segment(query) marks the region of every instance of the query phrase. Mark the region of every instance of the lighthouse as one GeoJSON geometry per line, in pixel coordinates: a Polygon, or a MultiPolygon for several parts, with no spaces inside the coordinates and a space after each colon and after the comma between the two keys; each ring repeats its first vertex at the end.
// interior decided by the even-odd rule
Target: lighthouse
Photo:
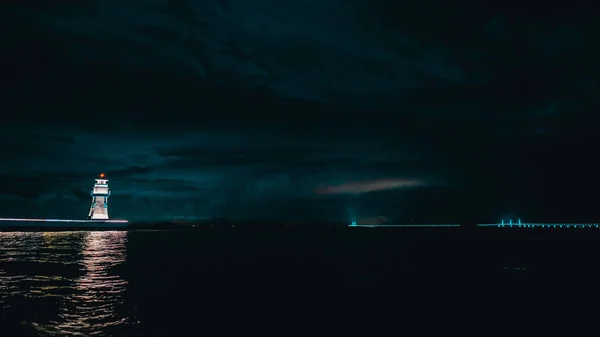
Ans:
{"type": "Polygon", "coordinates": [[[90,194],[92,197],[92,202],[88,217],[88,219],[95,220],[109,220],[108,211],[108,199],[110,195],[110,191],[108,185],[108,179],[105,179],[104,173],[101,173],[98,179],[95,179],[95,184],[90,194]]]}

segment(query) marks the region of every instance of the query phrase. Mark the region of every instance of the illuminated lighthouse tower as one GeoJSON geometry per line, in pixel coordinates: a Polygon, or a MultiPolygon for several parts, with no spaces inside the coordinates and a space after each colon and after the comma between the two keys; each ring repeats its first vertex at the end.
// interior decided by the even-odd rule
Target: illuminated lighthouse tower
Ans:
{"type": "Polygon", "coordinates": [[[101,173],[99,178],[95,180],[95,184],[93,189],[90,193],[92,197],[92,202],[88,217],[89,219],[96,220],[105,220],[109,219],[108,212],[108,198],[110,195],[110,191],[108,187],[108,180],[103,178],[106,176],[102,173],[101,173]]]}

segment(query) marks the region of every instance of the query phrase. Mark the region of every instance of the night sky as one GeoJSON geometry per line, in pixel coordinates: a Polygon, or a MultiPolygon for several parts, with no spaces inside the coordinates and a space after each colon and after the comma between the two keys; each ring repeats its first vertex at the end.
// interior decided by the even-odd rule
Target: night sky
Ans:
{"type": "Polygon", "coordinates": [[[269,220],[310,220],[430,222],[496,221],[507,215],[533,221],[597,221],[600,162],[597,141],[600,65],[600,26],[593,2],[568,8],[569,3],[453,1],[303,0],[99,0],[1,1],[0,18],[0,114],[0,217],[85,218],[91,200],[89,193],[97,174],[105,171],[113,191],[109,206],[111,217],[138,220],[213,218],[269,220]]]}

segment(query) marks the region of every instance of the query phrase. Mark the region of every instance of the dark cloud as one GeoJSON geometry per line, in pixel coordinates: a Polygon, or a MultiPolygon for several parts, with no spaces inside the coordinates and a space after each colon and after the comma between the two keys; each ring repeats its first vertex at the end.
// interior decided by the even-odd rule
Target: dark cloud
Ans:
{"type": "Polygon", "coordinates": [[[82,190],[77,188],[72,188],[71,190],[75,198],[76,198],[81,201],[89,201],[90,199],[90,195],[82,190]]]}
{"type": "Polygon", "coordinates": [[[138,189],[142,194],[145,189],[154,190],[161,190],[167,193],[192,193],[196,194],[202,190],[195,186],[191,185],[190,181],[185,180],[181,179],[138,179],[130,179],[129,181],[140,186],[138,189]]]}
{"type": "Polygon", "coordinates": [[[83,202],[96,174],[106,172],[114,189],[111,212],[132,218],[183,217],[301,217],[362,218],[374,222],[401,217],[463,216],[467,213],[494,214],[508,208],[542,214],[546,208],[586,209],[582,198],[577,206],[562,207],[558,199],[540,198],[544,195],[581,192],[578,186],[598,187],[597,166],[587,149],[595,142],[600,71],[600,49],[595,47],[600,26],[589,8],[503,2],[497,6],[470,1],[447,3],[430,0],[420,2],[311,0],[286,2],[272,0],[138,1],[92,1],[17,1],[5,4],[0,12],[0,53],[1,81],[0,171],[4,187],[0,193],[12,212],[27,212],[35,201],[40,214],[53,212],[49,199],[68,217],[87,209],[83,202]]]}
{"type": "Polygon", "coordinates": [[[127,178],[128,176],[148,173],[153,171],[154,169],[153,167],[149,167],[131,166],[129,167],[109,172],[110,177],[118,177],[127,178]]]}
{"type": "Polygon", "coordinates": [[[187,166],[216,167],[231,167],[250,166],[258,164],[270,164],[279,163],[284,166],[291,166],[295,164],[302,163],[325,154],[325,150],[317,148],[306,148],[280,147],[275,144],[269,147],[255,147],[239,144],[240,146],[236,148],[229,148],[201,147],[187,148],[181,147],[166,149],[158,149],[157,153],[166,158],[173,159],[168,165],[178,166],[183,167],[187,166]]]}
{"type": "Polygon", "coordinates": [[[23,179],[23,178],[16,180],[11,176],[1,176],[0,181],[2,182],[3,190],[1,195],[4,197],[12,198],[35,199],[40,195],[40,191],[37,187],[40,182],[38,179],[23,179]]]}

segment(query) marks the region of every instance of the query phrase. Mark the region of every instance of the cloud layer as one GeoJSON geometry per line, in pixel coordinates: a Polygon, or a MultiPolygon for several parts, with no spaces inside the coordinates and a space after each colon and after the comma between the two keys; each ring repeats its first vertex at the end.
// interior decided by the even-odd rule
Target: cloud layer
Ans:
{"type": "Polygon", "coordinates": [[[584,183],[594,187],[594,163],[576,153],[587,144],[592,144],[600,74],[596,41],[599,24],[586,8],[568,10],[547,5],[544,11],[521,4],[494,8],[471,3],[368,1],[303,0],[292,3],[272,0],[138,1],[93,1],[13,2],[4,6],[0,14],[2,84],[0,145],[3,213],[30,212],[31,208],[51,217],[55,204],[65,217],[81,213],[93,177],[100,171],[108,173],[115,191],[113,213],[128,217],[200,217],[209,216],[325,218],[363,218],[427,216],[432,207],[451,217],[475,209],[493,214],[496,208],[548,208],[548,201],[533,202],[551,179],[565,192],[573,188],[555,175],[586,176],[584,183]],[[554,164],[557,174],[541,174],[538,162],[585,161],[580,171],[570,171],[567,164],[554,164]]]}

